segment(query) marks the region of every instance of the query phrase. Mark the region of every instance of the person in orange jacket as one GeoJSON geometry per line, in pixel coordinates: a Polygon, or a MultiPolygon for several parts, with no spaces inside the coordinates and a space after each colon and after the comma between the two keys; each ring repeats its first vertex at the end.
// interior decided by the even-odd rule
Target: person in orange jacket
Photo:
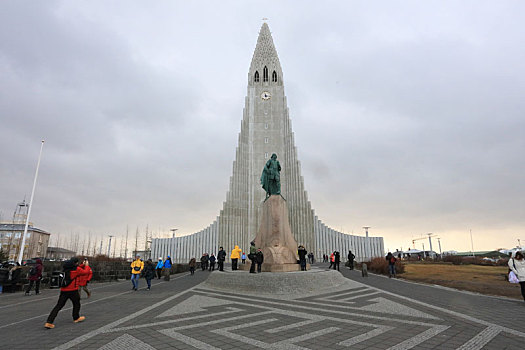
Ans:
{"type": "Polygon", "coordinates": [[[82,276],[78,278],[80,278],[79,283],[79,287],[78,292],[79,290],[79,295],[81,298],[81,291],[83,290],[87,293],[87,297],[90,298],[91,294],[91,293],[87,287],[87,285],[91,279],[93,274],[92,271],[91,267],[89,266],[89,262],[87,258],[84,258],[83,264],[79,265],[83,268],[88,271],[88,275],[82,276]]]}
{"type": "Polygon", "coordinates": [[[64,273],[61,290],[58,301],[56,305],[51,312],[48,317],[44,327],[50,329],[55,328],[54,321],[59,312],[65,305],[68,299],[72,301],[73,307],[72,316],[75,323],[81,322],[85,320],[85,316],[80,316],[80,296],[78,291],[79,287],[79,283],[83,275],[86,276],[90,273],[83,266],[79,266],[79,259],[73,256],[69,261],[65,262],[63,267],[64,273]]]}

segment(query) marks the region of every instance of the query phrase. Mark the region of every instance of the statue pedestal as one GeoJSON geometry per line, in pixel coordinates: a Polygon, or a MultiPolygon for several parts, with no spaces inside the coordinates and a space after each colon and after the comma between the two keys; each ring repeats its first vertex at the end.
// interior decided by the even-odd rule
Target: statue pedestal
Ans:
{"type": "Polygon", "coordinates": [[[281,195],[272,195],[267,198],[263,204],[262,217],[260,226],[255,239],[255,246],[262,249],[264,256],[264,261],[262,265],[262,271],[269,272],[279,272],[300,271],[300,266],[297,262],[297,251],[298,245],[292,234],[289,222],[286,202],[281,195]]]}
{"type": "MultiPolygon", "coordinates": [[[[294,263],[296,264],[268,264],[265,262],[261,265],[262,272],[286,272],[301,271],[300,268],[300,264],[294,263]]],[[[246,264],[239,264],[238,269],[242,271],[246,271],[250,270],[251,263],[250,260],[247,260],[246,264]]],[[[308,271],[309,269],[310,271],[310,264],[307,263],[306,267],[308,271]]]]}

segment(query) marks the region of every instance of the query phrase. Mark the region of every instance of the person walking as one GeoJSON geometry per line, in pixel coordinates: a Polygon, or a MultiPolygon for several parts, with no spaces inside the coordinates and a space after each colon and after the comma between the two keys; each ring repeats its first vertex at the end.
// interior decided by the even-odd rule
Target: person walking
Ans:
{"type": "Polygon", "coordinates": [[[509,258],[508,265],[509,267],[514,273],[518,279],[521,289],[521,293],[523,297],[523,298],[525,302],[525,261],[524,256],[522,252],[519,251],[515,253],[515,257],[510,259],[509,258]]]}
{"type": "Polygon", "coordinates": [[[87,258],[84,258],[83,262],[80,266],[84,268],[88,273],[89,274],[79,277],[79,287],[78,292],[81,299],[82,290],[86,291],[87,297],[88,298],[90,298],[91,294],[91,293],[87,287],[87,285],[91,279],[93,274],[92,271],[91,267],[89,266],[89,262],[87,258]]]}
{"type": "Polygon", "coordinates": [[[350,249],[347,257],[349,262],[349,266],[350,270],[353,270],[354,268],[354,262],[355,256],[350,249]]]}
{"type": "Polygon", "coordinates": [[[131,266],[131,281],[133,285],[132,289],[135,291],[139,290],[138,289],[140,275],[142,271],[144,268],[144,262],[140,259],[140,255],[137,255],[135,260],[131,263],[130,268],[131,266]]]}
{"type": "Polygon", "coordinates": [[[330,262],[329,269],[333,269],[332,268],[334,265],[334,261],[335,251],[331,253],[330,258],[330,262]]]}
{"type": "Polygon", "coordinates": [[[237,266],[238,261],[240,257],[240,253],[243,251],[240,249],[239,249],[238,245],[235,245],[234,249],[232,250],[230,258],[231,258],[232,262],[232,271],[234,271],[238,269],[237,266]]]}
{"type": "Polygon", "coordinates": [[[158,262],[156,266],[156,271],[157,279],[161,279],[163,267],[164,267],[164,263],[161,256],[160,258],[159,256],[158,262]]]}
{"type": "Polygon", "coordinates": [[[31,267],[28,278],[29,280],[29,284],[25,292],[27,296],[31,295],[31,290],[34,284],[35,286],[35,293],[37,296],[40,292],[40,285],[42,277],[43,268],[43,264],[41,259],[36,259],[36,263],[35,266],[31,267]]]}
{"type": "Polygon", "coordinates": [[[262,271],[262,265],[264,261],[264,256],[262,250],[259,248],[256,253],[256,258],[255,258],[257,265],[257,273],[261,273],[262,271]]]}
{"type": "Polygon", "coordinates": [[[395,257],[391,252],[389,252],[386,257],[387,263],[388,261],[389,274],[389,278],[393,278],[392,277],[396,278],[396,274],[395,265],[397,259],[395,257]]]}
{"type": "Polygon", "coordinates": [[[143,273],[146,280],[148,286],[147,288],[148,292],[151,288],[151,280],[155,278],[155,272],[156,268],[151,259],[148,259],[144,267],[143,273]]]}
{"type": "Polygon", "coordinates": [[[211,256],[209,258],[209,271],[214,271],[215,267],[216,259],[214,255],[215,254],[211,254],[211,256]]]}
{"type": "Polygon", "coordinates": [[[299,245],[298,250],[299,261],[300,263],[301,271],[306,271],[306,263],[307,251],[303,245],[299,245]]]}
{"type": "Polygon", "coordinates": [[[61,281],[61,288],[59,298],[57,303],[50,313],[44,326],[45,328],[50,329],[55,328],[54,321],[59,312],[66,304],[67,300],[71,300],[73,307],[72,315],[74,323],[78,323],[85,320],[85,316],[80,316],[80,310],[81,306],[80,301],[80,296],[78,290],[79,277],[86,276],[89,272],[79,265],[79,260],[76,256],[67,261],[63,264],[63,278],[61,281]]]}
{"type": "Polygon", "coordinates": [[[246,256],[245,252],[242,252],[241,259],[242,264],[245,264],[246,260],[246,256]]]}
{"type": "Polygon", "coordinates": [[[219,271],[223,271],[225,258],[226,258],[226,253],[223,248],[222,245],[220,248],[219,246],[219,251],[217,257],[218,269],[219,271]]]}
{"type": "Polygon", "coordinates": [[[170,278],[172,264],[172,261],[170,256],[167,256],[167,258],[164,262],[163,270],[164,280],[169,282],[170,278]]]}
{"type": "Polygon", "coordinates": [[[249,272],[251,273],[255,273],[256,261],[256,256],[257,250],[255,246],[255,242],[253,241],[251,242],[250,243],[250,251],[248,255],[248,257],[250,260],[251,264],[249,272]]]}
{"type": "Polygon", "coordinates": [[[202,271],[205,271],[206,269],[207,261],[207,257],[205,253],[204,252],[201,258],[200,257],[201,267],[202,271]]]}
{"type": "Polygon", "coordinates": [[[196,263],[196,259],[193,257],[192,257],[189,262],[189,266],[190,274],[193,275],[194,275],[195,271],[196,263]]]}
{"type": "Polygon", "coordinates": [[[334,270],[340,271],[339,266],[340,268],[340,253],[339,251],[335,251],[334,254],[334,270]]]}

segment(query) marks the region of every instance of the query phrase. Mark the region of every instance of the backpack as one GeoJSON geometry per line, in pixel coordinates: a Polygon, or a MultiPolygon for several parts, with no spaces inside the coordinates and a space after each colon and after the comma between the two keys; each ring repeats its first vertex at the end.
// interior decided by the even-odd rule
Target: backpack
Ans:
{"type": "Polygon", "coordinates": [[[59,274],[60,286],[61,288],[69,286],[73,281],[75,278],[73,279],[72,280],[70,274],[71,270],[65,270],[59,274]]]}
{"type": "Polygon", "coordinates": [[[32,266],[29,272],[29,276],[34,276],[38,274],[38,272],[36,266],[32,266]]]}

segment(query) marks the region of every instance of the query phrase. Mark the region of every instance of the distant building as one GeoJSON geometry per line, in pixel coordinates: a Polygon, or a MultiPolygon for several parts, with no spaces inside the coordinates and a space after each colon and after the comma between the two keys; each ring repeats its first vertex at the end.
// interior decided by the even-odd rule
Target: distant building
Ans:
{"type": "MultiPolygon", "coordinates": [[[[25,227],[25,223],[18,223],[0,222],[0,244],[4,252],[9,255],[9,260],[16,260],[18,256],[25,227]]],[[[50,233],[35,227],[33,227],[32,223],[29,223],[25,244],[24,252],[22,260],[29,259],[35,257],[44,257],[49,243],[50,233]]]]}
{"type": "MultiPolygon", "coordinates": [[[[9,256],[8,260],[17,260],[25,227],[29,205],[25,200],[17,204],[12,220],[0,222],[0,246],[5,253],[9,256]]],[[[45,257],[51,234],[41,229],[34,227],[33,223],[29,222],[28,225],[27,235],[26,235],[24,252],[22,260],[30,259],[36,257],[45,257]]]]}
{"type": "Polygon", "coordinates": [[[72,251],[67,249],[56,247],[48,247],[47,250],[46,255],[46,259],[53,260],[68,260],[77,255],[75,251],[72,251]]]}

